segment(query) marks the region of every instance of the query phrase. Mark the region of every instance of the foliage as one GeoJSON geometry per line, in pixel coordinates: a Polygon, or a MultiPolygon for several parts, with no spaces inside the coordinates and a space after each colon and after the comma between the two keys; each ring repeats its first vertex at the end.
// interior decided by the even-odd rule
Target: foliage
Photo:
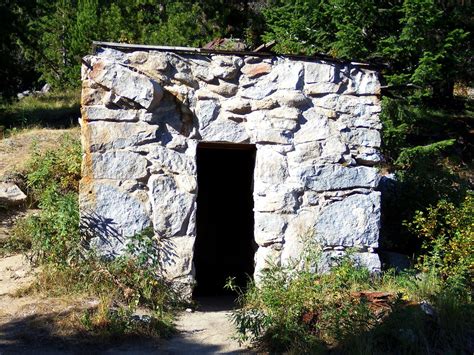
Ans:
{"type": "Polygon", "coordinates": [[[111,274],[115,276],[126,297],[135,304],[147,306],[160,314],[164,314],[166,310],[183,302],[178,293],[169,283],[165,281],[161,273],[162,269],[160,262],[160,246],[159,241],[155,236],[152,228],[148,228],[130,238],[127,244],[127,249],[125,253],[108,264],[108,268],[111,274]]]}
{"type": "MultiPolygon", "coordinates": [[[[77,198],[75,199],[69,193],[77,194],[82,158],[80,141],[66,134],[63,138],[59,149],[49,150],[43,152],[33,149],[33,153],[28,165],[26,176],[28,188],[35,198],[38,199],[41,208],[46,212],[49,207],[53,209],[57,203],[59,207],[64,199],[69,199],[71,204],[77,204],[77,198]]],[[[64,212],[72,212],[72,208],[64,212]]],[[[78,216],[78,213],[72,213],[78,216]]]]}
{"type": "Polygon", "coordinates": [[[0,22],[2,25],[0,28],[0,77],[3,79],[0,83],[0,103],[10,98],[18,92],[29,89],[37,77],[32,63],[26,59],[21,47],[18,42],[18,38],[21,37],[26,26],[26,18],[23,7],[30,2],[26,0],[20,0],[18,1],[4,1],[0,2],[0,22]]]}
{"type": "Polygon", "coordinates": [[[166,18],[154,31],[150,33],[148,41],[152,43],[166,43],[167,45],[186,46],[194,46],[198,47],[204,44],[202,40],[209,41],[219,33],[214,32],[205,21],[204,13],[199,3],[195,2],[172,2],[167,5],[166,10],[167,11],[166,18]]]}
{"type": "Polygon", "coordinates": [[[470,187],[469,177],[472,173],[472,146],[469,142],[469,118],[472,113],[471,103],[461,100],[454,102],[451,108],[433,107],[416,99],[406,99],[384,98],[381,117],[383,124],[383,140],[382,151],[386,159],[386,168],[395,172],[395,189],[383,194],[384,230],[383,248],[395,248],[406,253],[419,252],[419,243],[411,232],[402,225],[402,221],[411,220],[417,210],[422,210],[442,199],[457,203],[461,201],[470,187]]]}
{"type": "Polygon", "coordinates": [[[71,31],[71,41],[70,48],[71,52],[77,56],[74,62],[75,69],[79,74],[80,70],[80,60],[83,55],[89,52],[91,44],[91,39],[95,36],[99,29],[98,25],[99,25],[99,0],[78,0],[76,14],[75,22],[71,31]]]}
{"type": "Polygon", "coordinates": [[[25,55],[34,62],[38,73],[40,73],[40,80],[47,82],[56,87],[64,88],[76,85],[78,74],[78,63],[75,57],[76,53],[71,52],[71,43],[75,20],[75,7],[72,1],[68,0],[48,1],[43,0],[37,2],[35,10],[29,18],[28,29],[27,33],[28,37],[27,41],[24,45],[25,55]]]}
{"type": "Polygon", "coordinates": [[[331,271],[320,274],[314,272],[318,261],[313,259],[311,263],[299,268],[300,262],[285,266],[272,266],[263,272],[257,284],[252,283],[239,299],[243,308],[233,311],[232,318],[240,341],[251,341],[264,350],[273,352],[304,353],[325,353],[330,350],[339,353],[443,353],[447,352],[456,353],[469,351],[466,341],[471,335],[470,320],[474,313],[474,307],[470,293],[455,292],[445,285],[435,270],[430,269],[418,275],[412,272],[397,274],[392,270],[376,275],[370,275],[368,271],[354,265],[350,254],[341,258],[331,271]],[[371,293],[382,298],[377,301],[370,301],[371,293]]]}
{"type": "Polygon", "coordinates": [[[59,265],[68,265],[73,263],[78,259],[82,252],[82,243],[79,231],[79,215],[77,194],[73,192],[61,194],[55,186],[51,185],[42,193],[39,205],[41,212],[37,215],[28,216],[26,222],[26,227],[31,237],[32,245],[30,256],[31,260],[38,263],[53,263],[59,265]]]}
{"type": "Polygon", "coordinates": [[[12,236],[2,246],[2,252],[21,251],[28,252],[31,260],[37,263],[51,263],[64,266],[73,264],[82,253],[83,244],[79,233],[78,182],[80,176],[81,150],[79,141],[66,134],[62,139],[60,149],[52,149],[41,152],[35,148],[24,173],[29,194],[40,209],[39,213],[31,214],[17,222],[12,231],[12,236]]]}
{"type": "Polygon", "coordinates": [[[276,50],[280,52],[313,54],[318,52],[335,56],[339,58],[365,60],[379,58],[390,64],[385,76],[390,84],[405,84],[410,83],[423,86],[423,91],[417,94],[433,95],[439,98],[452,97],[453,82],[460,80],[464,82],[472,82],[472,47],[470,38],[472,8],[451,2],[437,2],[429,0],[406,0],[402,2],[385,2],[338,0],[323,1],[315,0],[306,1],[296,0],[287,1],[273,0],[262,10],[267,27],[263,36],[263,40],[277,40],[276,50]]]}
{"type": "Polygon", "coordinates": [[[81,325],[87,333],[97,334],[104,338],[108,338],[128,336],[141,337],[169,337],[174,331],[171,320],[163,317],[159,318],[152,316],[133,316],[133,310],[129,307],[114,307],[111,298],[103,297],[100,301],[99,305],[94,309],[86,310],[81,316],[79,320],[81,325]]]}
{"type": "Polygon", "coordinates": [[[26,252],[32,249],[32,243],[29,224],[28,219],[21,219],[15,223],[8,238],[2,238],[0,241],[0,255],[26,252]]]}
{"type": "Polygon", "coordinates": [[[421,94],[430,94],[438,98],[451,98],[453,93],[453,83],[457,80],[467,81],[472,80],[472,72],[469,68],[470,54],[472,50],[469,38],[469,24],[468,17],[472,11],[471,7],[426,0],[405,0],[398,10],[399,30],[382,39],[379,44],[380,52],[389,59],[395,70],[387,76],[389,82],[395,84],[404,84],[408,82],[422,86],[421,94]]]}
{"type": "Polygon", "coordinates": [[[39,81],[48,82],[56,89],[77,87],[79,82],[81,58],[90,52],[92,40],[114,41],[118,42],[184,46],[201,46],[214,38],[234,35],[243,36],[247,31],[247,22],[250,30],[255,26],[251,24],[254,17],[245,1],[224,2],[220,0],[211,0],[199,2],[187,0],[174,1],[166,0],[117,1],[111,2],[92,0],[59,0],[49,1],[41,0],[34,3],[21,2],[15,7],[15,11],[24,14],[24,19],[21,28],[10,28],[8,34],[14,37],[19,37],[19,52],[28,61],[35,64],[36,72],[40,74],[39,81]],[[23,35],[18,35],[21,30],[23,35]]]}
{"type": "Polygon", "coordinates": [[[299,53],[312,54],[316,52],[328,52],[330,49],[329,44],[332,38],[330,28],[331,21],[329,16],[322,8],[322,2],[317,0],[310,1],[272,1],[270,5],[262,10],[268,30],[264,33],[263,38],[266,43],[272,40],[277,40],[276,50],[285,53],[299,53]]]}
{"type": "Polygon", "coordinates": [[[436,205],[430,207],[425,211],[417,211],[413,219],[408,225],[411,230],[423,240],[423,245],[424,252],[421,258],[421,267],[424,269],[433,269],[438,271],[440,275],[452,285],[457,284],[474,286],[474,197],[471,192],[457,208],[453,203],[441,199],[436,205]]]}
{"type": "MultiPolygon", "coordinates": [[[[149,260],[149,250],[142,249],[136,254],[130,254],[131,250],[137,251],[137,245],[145,244],[150,245],[154,244],[152,231],[146,230],[130,239],[126,253],[114,259],[105,259],[88,248],[83,244],[78,244],[79,254],[65,248],[60,249],[64,253],[70,252],[67,257],[71,262],[67,264],[54,258],[51,250],[41,245],[38,248],[50,258],[43,258],[42,270],[31,287],[23,292],[37,291],[53,296],[76,295],[85,295],[100,298],[99,307],[83,312],[79,323],[87,332],[109,337],[121,335],[160,336],[169,336],[173,330],[173,312],[185,302],[173,287],[161,277],[158,266],[149,260]],[[136,313],[138,307],[147,310],[149,314],[144,322],[136,313]]],[[[35,251],[34,245],[29,255],[35,251]]],[[[67,241],[74,240],[71,235],[67,241]]]]}
{"type": "Polygon", "coordinates": [[[365,329],[372,321],[367,302],[350,296],[358,279],[368,281],[368,275],[366,270],[353,268],[347,258],[330,273],[319,275],[307,268],[294,274],[293,267],[283,268],[272,268],[265,272],[259,283],[259,287],[252,285],[247,292],[244,298],[244,307],[234,312],[233,319],[237,326],[242,340],[246,340],[249,332],[273,351],[283,351],[296,350],[306,352],[312,352],[322,349],[325,344],[335,344],[337,340],[359,330],[365,329]]]}

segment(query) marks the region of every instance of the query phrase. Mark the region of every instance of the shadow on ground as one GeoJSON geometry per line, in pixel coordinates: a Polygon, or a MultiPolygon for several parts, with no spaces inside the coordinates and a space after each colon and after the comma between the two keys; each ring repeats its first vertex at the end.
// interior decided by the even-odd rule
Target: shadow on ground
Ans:
{"type": "Polygon", "coordinates": [[[184,313],[184,316],[199,317],[202,322],[190,320],[194,326],[189,329],[182,329],[178,323],[178,333],[170,339],[160,339],[152,337],[124,336],[107,336],[91,334],[80,330],[72,330],[65,323],[77,309],[71,309],[58,313],[34,314],[3,321],[0,317],[0,354],[133,354],[181,354],[185,353],[202,354],[208,354],[223,353],[228,354],[249,353],[243,349],[239,349],[233,344],[227,343],[228,330],[221,326],[219,322],[226,321],[226,314],[235,307],[232,297],[222,297],[216,298],[209,297],[199,299],[196,312],[188,314],[184,313]],[[222,335],[216,343],[215,335],[205,335],[210,331],[222,335]],[[63,329],[60,324],[65,324],[63,329]]]}
{"type": "Polygon", "coordinates": [[[196,299],[197,306],[195,311],[191,313],[183,313],[178,317],[177,324],[178,334],[167,342],[161,350],[163,353],[174,354],[192,353],[193,354],[213,354],[218,353],[229,354],[252,353],[247,347],[241,347],[239,343],[233,338],[235,335],[235,329],[230,320],[230,312],[236,307],[234,301],[235,297],[231,296],[221,296],[217,297],[200,297],[196,299]]]}
{"type": "Polygon", "coordinates": [[[78,125],[78,118],[81,116],[79,104],[70,107],[54,108],[47,109],[43,108],[39,109],[23,110],[16,112],[0,112],[0,126],[4,126],[8,129],[25,127],[30,126],[36,126],[54,128],[69,128],[78,125]]]}
{"type": "Polygon", "coordinates": [[[137,339],[137,337],[116,337],[112,336],[104,338],[103,335],[88,334],[81,331],[68,331],[59,328],[57,324],[59,318],[66,318],[71,315],[71,311],[61,313],[35,314],[12,319],[0,326],[0,354],[65,354],[97,354],[107,352],[111,349],[118,346],[124,347],[124,351],[128,353],[127,348],[132,352],[141,352],[142,347],[146,352],[157,351],[159,348],[159,341],[155,339],[137,339]]]}

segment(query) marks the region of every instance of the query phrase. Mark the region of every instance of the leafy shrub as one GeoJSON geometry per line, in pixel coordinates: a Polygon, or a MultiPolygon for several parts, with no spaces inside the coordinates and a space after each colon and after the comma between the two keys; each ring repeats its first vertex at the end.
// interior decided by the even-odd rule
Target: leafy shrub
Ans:
{"type": "Polygon", "coordinates": [[[353,292],[369,285],[372,278],[367,270],[353,265],[350,256],[343,257],[330,273],[319,274],[315,272],[315,261],[306,256],[304,261],[293,262],[287,267],[272,266],[262,274],[258,286],[253,282],[240,299],[243,307],[233,312],[233,321],[237,327],[239,341],[245,341],[252,339],[272,351],[283,351],[310,352],[320,351],[327,346],[336,344],[338,340],[367,329],[376,319],[363,298],[354,297],[353,292]]]}
{"type": "MultiPolygon", "coordinates": [[[[27,184],[36,199],[41,202],[43,193],[46,192],[48,196],[53,185],[58,193],[77,192],[81,173],[81,164],[82,158],[80,141],[74,137],[66,134],[59,144],[58,149],[52,149],[41,152],[35,149],[27,166],[26,171],[27,184]]],[[[51,197],[45,196],[46,200],[51,197]]]]}
{"type": "Polygon", "coordinates": [[[109,263],[105,264],[116,283],[122,290],[126,301],[133,304],[145,306],[163,315],[167,311],[183,302],[178,293],[169,282],[164,279],[161,273],[162,269],[160,264],[159,255],[160,246],[152,228],[147,228],[130,238],[126,248],[126,252],[109,263]]]}
{"type": "Polygon", "coordinates": [[[149,249],[140,249],[143,244],[150,246],[155,243],[152,230],[148,229],[131,238],[126,253],[112,260],[103,259],[92,251],[82,247],[81,251],[85,257],[76,258],[73,264],[59,264],[49,261],[43,265],[42,270],[34,284],[26,292],[37,291],[54,296],[71,295],[86,295],[99,298],[101,302],[97,308],[88,310],[82,315],[79,326],[92,333],[108,337],[122,335],[167,336],[173,331],[173,311],[185,302],[171,285],[160,276],[160,270],[157,264],[153,264],[154,258],[149,259],[149,249]],[[146,321],[141,321],[135,314],[138,307],[143,307],[151,312],[146,321]]]}
{"type": "Polygon", "coordinates": [[[70,265],[77,262],[82,255],[83,251],[83,246],[79,230],[79,220],[78,197],[76,192],[69,192],[63,195],[59,192],[55,185],[51,185],[43,191],[39,205],[41,210],[39,214],[30,216],[23,222],[31,237],[31,244],[30,259],[37,263],[52,263],[58,265],[70,265]]]}
{"type": "Polygon", "coordinates": [[[53,263],[59,265],[67,265],[76,262],[81,253],[82,243],[79,231],[78,184],[80,176],[81,154],[81,149],[79,140],[69,135],[64,135],[58,149],[52,149],[41,152],[35,149],[27,165],[25,173],[28,190],[38,205],[40,212],[29,216],[17,223],[13,235],[15,239],[29,240],[31,247],[29,255],[32,261],[39,263],[53,263]]]}
{"type": "Polygon", "coordinates": [[[417,274],[414,270],[397,274],[393,269],[377,275],[370,275],[368,271],[353,264],[350,253],[340,259],[335,267],[323,274],[316,274],[318,261],[314,252],[310,257],[305,256],[303,263],[299,262],[288,266],[272,266],[262,274],[258,284],[252,283],[239,299],[243,307],[234,311],[232,317],[240,341],[252,341],[264,351],[298,353],[324,353],[328,352],[357,354],[380,353],[394,354],[405,353],[471,353],[474,347],[468,345],[472,334],[471,320],[474,315],[474,305],[470,296],[451,290],[432,268],[417,274]]]}
{"type": "Polygon", "coordinates": [[[470,193],[458,207],[452,203],[445,200],[441,200],[435,205],[430,207],[425,211],[417,211],[412,221],[407,224],[411,231],[417,234],[423,241],[424,254],[420,258],[420,267],[425,270],[430,269],[436,270],[445,279],[455,283],[459,283],[473,287],[474,265],[474,194],[470,193]]]}
{"type": "Polygon", "coordinates": [[[396,181],[391,184],[389,193],[382,194],[382,216],[383,220],[380,241],[382,249],[396,250],[406,254],[420,254],[421,242],[414,237],[414,233],[404,228],[403,221],[412,220],[417,210],[423,210],[443,199],[458,204],[464,197],[470,185],[469,180],[472,158],[468,147],[469,123],[467,117],[473,116],[470,101],[458,100],[447,108],[430,105],[422,100],[411,97],[402,99],[385,97],[382,101],[383,110],[380,117],[383,123],[382,152],[386,160],[386,169],[395,173],[396,181]]]}

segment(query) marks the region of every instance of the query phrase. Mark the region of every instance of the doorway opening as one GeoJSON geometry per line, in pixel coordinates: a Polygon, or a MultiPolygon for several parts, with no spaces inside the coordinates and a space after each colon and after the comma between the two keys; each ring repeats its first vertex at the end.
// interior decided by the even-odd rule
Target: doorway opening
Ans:
{"type": "Polygon", "coordinates": [[[245,286],[254,271],[254,255],[256,248],[254,237],[253,186],[253,178],[256,150],[255,145],[244,144],[201,143],[197,146],[197,168],[198,186],[197,209],[197,234],[194,251],[194,262],[196,273],[196,287],[194,291],[194,296],[200,296],[223,295],[231,292],[223,287],[229,277],[235,278],[236,284],[241,287],[245,286]]]}

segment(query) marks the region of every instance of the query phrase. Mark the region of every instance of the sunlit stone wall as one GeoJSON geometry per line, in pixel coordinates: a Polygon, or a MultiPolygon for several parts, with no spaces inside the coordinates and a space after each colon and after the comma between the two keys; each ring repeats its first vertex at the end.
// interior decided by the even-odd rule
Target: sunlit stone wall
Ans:
{"type": "Polygon", "coordinates": [[[302,238],[310,239],[322,248],[322,269],[330,265],[332,259],[355,247],[354,259],[374,272],[381,268],[377,253],[380,221],[380,193],[376,191],[380,175],[373,166],[380,161],[380,85],[377,72],[357,64],[274,56],[248,56],[157,51],[122,52],[111,49],[99,49],[96,55],[85,57],[82,72],[82,139],[84,154],[80,192],[81,221],[94,235],[93,243],[105,254],[116,255],[121,253],[128,238],[148,226],[152,227],[162,246],[160,252],[165,276],[188,289],[193,282],[193,247],[196,234],[196,199],[197,193],[196,148],[199,141],[256,144],[257,152],[254,179],[255,240],[259,247],[255,254],[256,277],[269,262],[288,264],[300,255],[303,245],[302,238]]]}

